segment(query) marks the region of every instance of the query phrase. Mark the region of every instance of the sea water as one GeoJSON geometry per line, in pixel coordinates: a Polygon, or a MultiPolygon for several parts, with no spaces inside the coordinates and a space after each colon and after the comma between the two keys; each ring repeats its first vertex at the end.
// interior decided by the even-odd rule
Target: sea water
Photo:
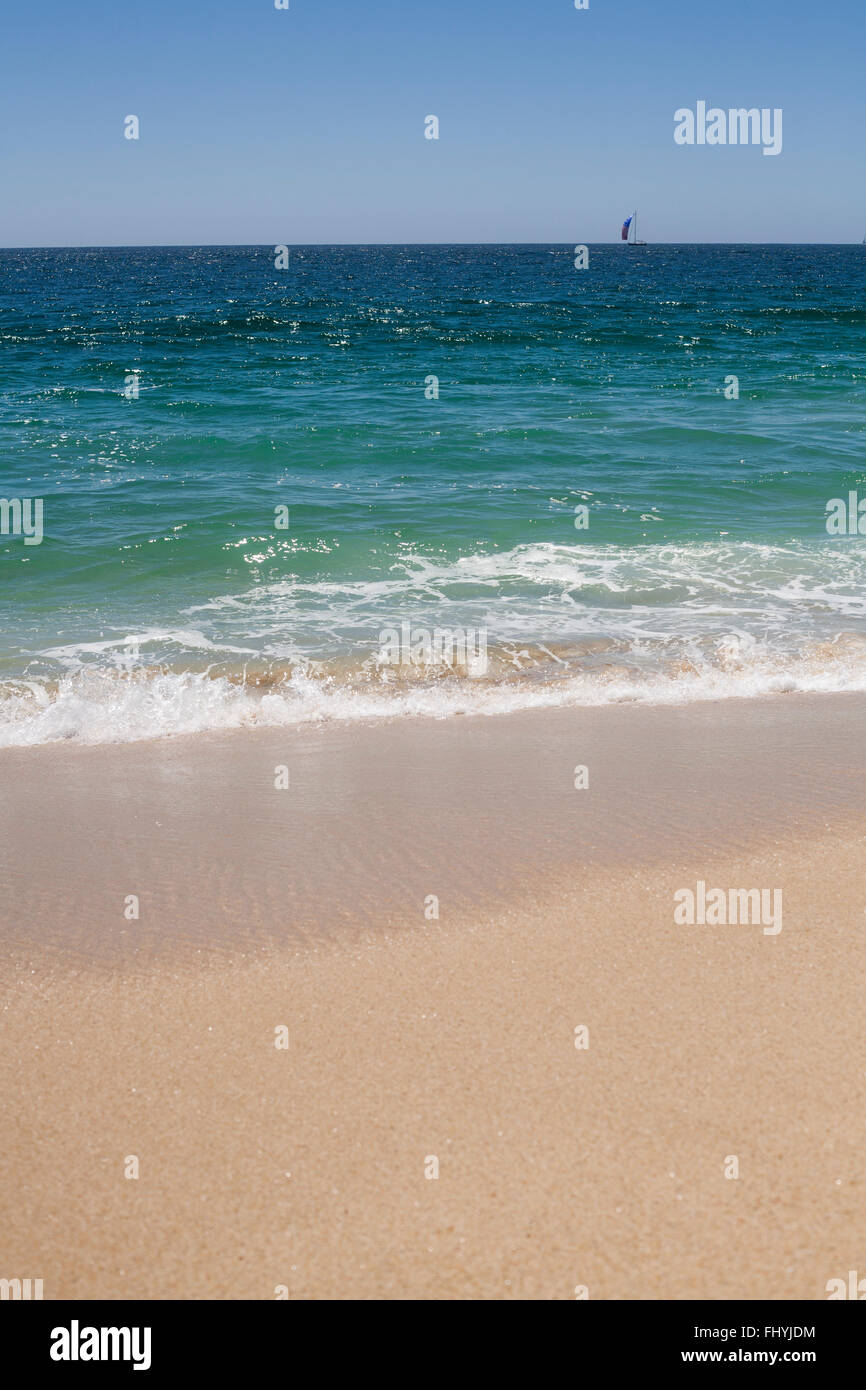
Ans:
{"type": "Polygon", "coordinates": [[[779,690],[866,690],[866,534],[828,532],[829,504],[866,491],[866,249],[859,246],[590,246],[585,270],[569,245],[375,246],[320,247],[135,248],[0,251],[0,506],[0,710],[0,745],[138,738],[255,723],[497,712],[536,706],[759,696],[779,690]],[[385,632],[484,634],[485,668],[463,666],[420,638],[397,665],[383,658],[385,632]],[[41,505],[41,540],[15,526],[14,503],[41,505]]]}

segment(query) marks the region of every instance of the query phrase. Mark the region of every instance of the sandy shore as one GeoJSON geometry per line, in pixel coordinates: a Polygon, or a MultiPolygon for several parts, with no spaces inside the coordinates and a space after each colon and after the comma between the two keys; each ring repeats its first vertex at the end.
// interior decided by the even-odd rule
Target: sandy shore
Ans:
{"type": "Polygon", "coordinates": [[[58,746],[0,753],[0,831],[4,1129],[0,1277],[43,1277],[46,1297],[163,1298],[318,1298],[572,1298],[585,1285],[591,1298],[826,1298],[825,1282],[862,1266],[866,1084],[862,1062],[866,973],[861,862],[866,810],[862,730],[866,699],[841,696],[736,702],[672,709],[613,708],[363,727],[251,732],[112,747],[58,746]],[[783,926],[676,924],[673,894],[702,880],[712,887],[781,889],[783,926]],[[276,767],[289,767],[289,790],[274,787],[276,767]],[[139,919],[123,916],[129,895],[138,897],[139,919]],[[588,767],[589,788],[574,788],[579,765],[588,767]]]}

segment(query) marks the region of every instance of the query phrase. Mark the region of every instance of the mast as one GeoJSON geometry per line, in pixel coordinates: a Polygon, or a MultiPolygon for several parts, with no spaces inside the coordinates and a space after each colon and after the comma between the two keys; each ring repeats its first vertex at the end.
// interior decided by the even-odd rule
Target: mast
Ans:
{"type": "Polygon", "coordinates": [[[633,243],[637,243],[636,228],[636,220],[637,216],[636,209],[633,213],[632,229],[633,231],[633,243]]]}

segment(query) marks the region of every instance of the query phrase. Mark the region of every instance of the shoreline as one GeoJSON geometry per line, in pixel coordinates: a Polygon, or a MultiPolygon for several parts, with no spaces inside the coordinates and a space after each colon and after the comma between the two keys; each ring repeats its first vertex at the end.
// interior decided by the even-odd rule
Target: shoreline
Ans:
{"type": "Polygon", "coordinates": [[[845,646],[821,653],[826,665],[819,675],[806,658],[785,668],[756,665],[748,672],[696,667],[684,660],[671,661],[668,671],[642,674],[616,663],[562,675],[567,663],[546,650],[547,673],[540,662],[528,663],[515,682],[505,670],[489,681],[451,670],[432,681],[417,678],[410,668],[393,667],[387,684],[366,674],[359,685],[351,672],[344,683],[281,674],[185,669],[138,670],[130,673],[92,671],[39,683],[12,676],[4,677],[0,752],[70,746],[99,748],[233,734],[359,728],[409,721],[416,725],[452,719],[465,720],[626,709],[687,710],[697,707],[806,698],[862,698],[866,693],[866,666],[856,671],[866,647],[847,636],[845,646]]]}
{"type": "Polygon", "coordinates": [[[593,866],[641,867],[714,852],[734,856],[866,817],[866,755],[859,752],[866,695],[792,696],[683,706],[633,706],[525,711],[509,715],[237,730],[123,744],[55,744],[0,751],[0,870],[14,914],[0,910],[0,948],[38,949],[123,969],[165,953],[226,954],[281,943],[291,945],[368,928],[424,921],[424,900],[433,893],[452,919],[507,905],[516,892],[545,894],[550,884],[593,866]],[[139,898],[136,922],[123,917],[129,895],[139,898]]]}
{"type": "Polygon", "coordinates": [[[571,1299],[585,1285],[591,1299],[825,1299],[827,1281],[859,1266],[866,1081],[852,1062],[863,1051],[866,963],[860,882],[866,796],[859,742],[863,697],[799,697],[686,710],[608,709],[320,732],[207,735],[167,744],[15,750],[1,754],[4,898],[0,976],[5,1044],[0,1063],[7,1113],[3,1269],[45,1279],[45,1298],[71,1298],[288,1298],[571,1299]],[[783,927],[677,925],[673,895],[702,881],[725,888],[781,889],[783,927]],[[292,772],[288,792],[272,787],[277,747],[292,772]],[[142,917],[125,923],[121,901],[139,885],[142,917]],[[589,764],[589,789],[574,789],[573,766],[589,764]],[[440,918],[424,917],[425,894],[438,894],[440,918]],[[134,1155],[140,1177],[123,1176],[134,1155]]]}

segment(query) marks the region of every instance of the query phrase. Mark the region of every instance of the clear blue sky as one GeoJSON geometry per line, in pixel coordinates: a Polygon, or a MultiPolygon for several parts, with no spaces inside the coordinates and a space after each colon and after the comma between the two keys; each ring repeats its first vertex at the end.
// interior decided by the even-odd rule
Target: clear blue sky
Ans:
{"type": "Polygon", "coordinates": [[[566,0],[295,0],[287,12],[264,0],[23,0],[3,6],[0,99],[0,245],[54,245],[512,241],[569,242],[613,240],[624,215],[637,206],[641,233],[650,241],[851,241],[866,235],[866,4],[861,0],[592,0],[586,12],[566,0]],[[715,105],[784,108],[784,146],[779,158],[764,157],[759,148],[683,148],[673,144],[673,112],[700,99],[715,105]],[[123,139],[123,117],[140,116],[141,140],[123,139]],[[424,117],[440,118],[440,141],[424,140],[424,117]]]}

